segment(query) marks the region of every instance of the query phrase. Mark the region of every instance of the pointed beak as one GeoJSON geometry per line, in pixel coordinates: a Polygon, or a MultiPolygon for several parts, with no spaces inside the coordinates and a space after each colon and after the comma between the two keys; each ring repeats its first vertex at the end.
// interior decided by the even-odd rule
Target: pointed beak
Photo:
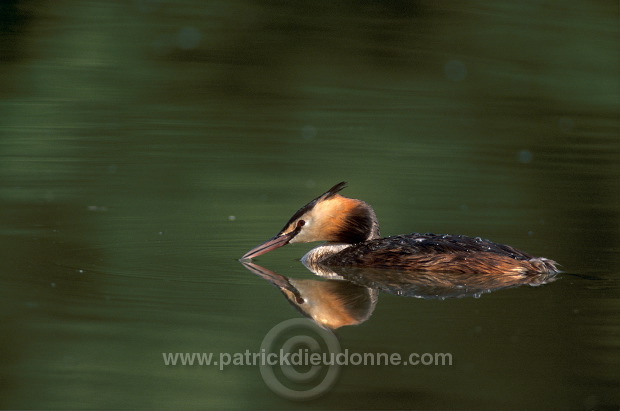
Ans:
{"type": "Polygon", "coordinates": [[[261,244],[247,252],[241,257],[241,260],[250,259],[261,255],[273,250],[281,247],[289,243],[290,241],[300,230],[296,229],[286,234],[280,234],[261,244]]]}

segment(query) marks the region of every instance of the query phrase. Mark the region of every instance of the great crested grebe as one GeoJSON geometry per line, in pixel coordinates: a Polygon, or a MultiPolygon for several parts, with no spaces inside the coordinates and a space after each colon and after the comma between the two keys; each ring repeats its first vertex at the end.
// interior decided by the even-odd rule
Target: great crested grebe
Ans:
{"type": "Polygon", "coordinates": [[[378,220],[372,207],[363,201],[344,197],[337,193],[347,186],[342,181],[297,211],[276,236],[245,253],[241,259],[251,259],[288,244],[321,241],[327,242],[310,250],[301,260],[306,264],[332,266],[367,267],[414,271],[422,271],[501,274],[506,273],[534,274],[559,272],[553,260],[529,255],[510,246],[495,243],[478,237],[474,238],[460,235],[412,234],[380,238],[378,220]]]}

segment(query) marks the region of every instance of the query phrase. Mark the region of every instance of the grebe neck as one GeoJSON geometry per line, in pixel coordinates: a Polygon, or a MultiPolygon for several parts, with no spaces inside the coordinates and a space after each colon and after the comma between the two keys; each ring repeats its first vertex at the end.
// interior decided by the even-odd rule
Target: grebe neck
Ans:
{"type": "Polygon", "coordinates": [[[340,243],[325,243],[314,248],[304,255],[301,260],[304,265],[309,266],[317,265],[323,260],[353,245],[354,244],[340,243]]]}

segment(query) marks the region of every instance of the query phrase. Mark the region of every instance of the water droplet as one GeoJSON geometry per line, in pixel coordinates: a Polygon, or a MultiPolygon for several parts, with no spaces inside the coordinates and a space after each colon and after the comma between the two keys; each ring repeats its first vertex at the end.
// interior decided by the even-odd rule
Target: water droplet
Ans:
{"type": "Polygon", "coordinates": [[[449,60],[444,66],[444,73],[447,79],[454,81],[461,81],[466,78],[467,74],[467,69],[463,62],[456,60],[449,60]]]}
{"type": "Polygon", "coordinates": [[[197,48],[200,42],[201,38],[201,33],[196,29],[192,27],[184,27],[179,30],[176,37],[176,43],[179,48],[185,50],[189,50],[197,48]]]}
{"type": "Polygon", "coordinates": [[[302,137],[307,140],[309,140],[315,138],[317,134],[317,130],[314,126],[308,125],[307,125],[302,128],[301,133],[302,131],[302,137]]]}
{"type": "Polygon", "coordinates": [[[518,161],[522,163],[526,164],[531,162],[533,158],[533,154],[528,150],[521,150],[518,154],[518,161]]]}

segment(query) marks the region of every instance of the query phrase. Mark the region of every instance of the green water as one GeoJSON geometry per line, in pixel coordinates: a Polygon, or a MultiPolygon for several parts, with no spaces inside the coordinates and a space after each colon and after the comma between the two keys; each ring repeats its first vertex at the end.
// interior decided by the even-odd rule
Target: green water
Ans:
{"type": "MultiPolygon", "coordinates": [[[[620,404],[620,183],[618,5],[612,2],[409,2],[347,1],[343,2],[59,1],[14,0],[0,5],[0,294],[2,305],[0,408],[67,409],[617,409],[620,404]],[[524,286],[468,298],[429,300],[381,294],[371,317],[364,323],[335,331],[343,348],[359,352],[451,352],[455,362],[449,367],[346,366],[329,392],[310,402],[292,402],[271,392],[256,367],[165,366],[162,352],[238,352],[258,350],[267,332],[280,322],[302,316],[270,285],[236,261],[246,251],[277,233],[295,210],[342,179],[350,185],[342,194],[365,200],[376,209],[383,236],[417,231],[481,236],[559,261],[564,272],[555,282],[539,287],[524,286]]],[[[289,278],[314,279],[298,260],[312,245],[291,245],[259,257],[261,265],[289,278]]]]}

